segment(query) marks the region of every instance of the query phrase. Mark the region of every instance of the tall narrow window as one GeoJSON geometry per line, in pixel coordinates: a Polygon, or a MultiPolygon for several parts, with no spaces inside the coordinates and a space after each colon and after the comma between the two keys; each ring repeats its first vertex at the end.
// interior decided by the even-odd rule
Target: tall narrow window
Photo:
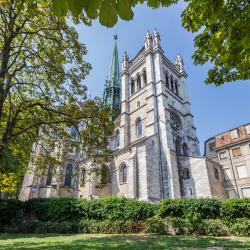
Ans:
{"type": "Polygon", "coordinates": [[[139,73],[137,76],[137,90],[138,92],[141,88],[141,79],[139,73]]]}
{"type": "Polygon", "coordinates": [[[143,73],[143,80],[145,86],[147,83],[147,79],[146,70],[144,68],[143,73]]]}
{"type": "Polygon", "coordinates": [[[181,145],[179,140],[176,140],[175,144],[176,148],[176,154],[179,155],[181,154],[181,145]]]}
{"type": "Polygon", "coordinates": [[[85,185],[86,178],[86,174],[85,169],[82,169],[81,173],[80,186],[80,187],[84,187],[85,185]]]}
{"type": "Polygon", "coordinates": [[[71,186],[72,178],[73,170],[73,166],[72,164],[68,164],[66,167],[66,171],[64,185],[69,187],[71,186]]]}
{"type": "Polygon", "coordinates": [[[174,84],[175,82],[175,92],[177,96],[179,96],[178,83],[177,79],[176,78],[174,84]]]}
{"type": "Polygon", "coordinates": [[[47,186],[51,185],[52,181],[52,176],[53,170],[51,166],[49,166],[46,180],[46,184],[47,186]]]}
{"type": "Polygon", "coordinates": [[[120,183],[126,183],[127,181],[127,166],[124,162],[120,167],[119,175],[120,183]]]}
{"type": "Polygon", "coordinates": [[[184,143],[183,146],[183,155],[188,156],[188,148],[186,143],[184,143]]]}
{"type": "Polygon", "coordinates": [[[184,168],[183,171],[182,175],[184,180],[189,179],[190,179],[190,175],[189,170],[188,168],[184,168]]]}
{"type": "Polygon", "coordinates": [[[120,135],[119,130],[117,130],[115,136],[115,147],[118,148],[120,144],[120,135]]]}
{"type": "Polygon", "coordinates": [[[171,89],[174,93],[174,80],[172,74],[170,78],[171,89]]]}
{"type": "Polygon", "coordinates": [[[109,168],[108,170],[107,166],[102,166],[101,169],[101,180],[100,180],[102,185],[107,185],[109,182],[109,168]]]}
{"type": "Polygon", "coordinates": [[[136,125],[136,134],[137,138],[142,136],[142,122],[141,118],[137,118],[135,125],[136,125]]]}
{"type": "Polygon", "coordinates": [[[131,81],[131,94],[132,96],[135,92],[135,84],[133,78],[131,81]]]}
{"type": "Polygon", "coordinates": [[[165,79],[166,83],[166,87],[169,88],[169,79],[168,72],[166,72],[165,79]]]}

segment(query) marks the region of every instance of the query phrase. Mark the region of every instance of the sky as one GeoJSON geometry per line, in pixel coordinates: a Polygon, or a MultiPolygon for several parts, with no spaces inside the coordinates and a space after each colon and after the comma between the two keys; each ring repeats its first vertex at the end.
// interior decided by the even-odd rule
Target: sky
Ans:
{"type": "Polygon", "coordinates": [[[114,44],[113,35],[118,34],[118,48],[120,61],[125,50],[131,60],[144,45],[144,36],[148,29],[151,33],[156,28],[160,34],[161,38],[161,46],[164,51],[167,58],[173,62],[178,52],[180,53],[184,60],[185,70],[188,75],[189,93],[191,105],[191,109],[194,116],[194,122],[197,129],[197,134],[200,142],[201,154],[204,150],[204,141],[209,138],[217,134],[241,125],[250,122],[250,81],[239,81],[225,84],[219,87],[211,85],[206,85],[204,82],[207,76],[207,72],[211,65],[195,66],[191,57],[194,51],[193,39],[196,36],[184,29],[181,24],[181,13],[185,7],[184,2],[167,8],[162,8],[155,10],[149,8],[141,5],[134,9],[134,19],[130,22],[121,20],[112,28],[107,28],[94,21],[91,28],[81,24],[76,27],[79,34],[79,40],[86,44],[88,52],[84,59],[92,65],[92,69],[90,73],[84,81],[92,95],[90,96],[102,96],[105,81],[109,74],[114,44]]]}

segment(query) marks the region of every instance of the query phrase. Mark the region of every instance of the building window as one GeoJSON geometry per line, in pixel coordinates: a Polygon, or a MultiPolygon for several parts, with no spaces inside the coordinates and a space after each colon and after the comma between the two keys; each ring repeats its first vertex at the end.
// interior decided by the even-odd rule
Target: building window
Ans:
{"type": "Polygon", "coordinates": [[[249,173],[250,171],[247,171],[246,165],[243,164],[241,165],[236,166],[237,171],[238,175],[238,177],[239,179],[244,178],[250,177],[250,173],[249,173]]]}
{"type": "Polygon", "coordinates": [[[120,167],[119,175],[120,183],[126,183],[127,181],[127,166],[124,162],[120,167]]]}
{"type": "Polygon", "coordinates": [[[190,175],[189,170],[188,168],[184,168],[183,171],[182,175],[184,180],[190,179],[190,175]]]}
{"type": "Polygon", "coordinates": [[[223,168],[224,176],[225,181],[231,180],[231,170],[228,168],[224,169],[223,168]]]}
{"type": "Polygon", "coordinates": [[[169,88],[169,78],[168,73],[167,71],[165,75],[166,87],[169,88]]]}
{"type": "Polygon", "coordinates": [[[120,145],[120,134],[118,129],[115,134],[115,146],[117,149],[120,145]]]}
{"type": "Polygon", "coordinates": [[[147,76],[145,68],[143,71],[143,80],[145,86],[147,83],[147,76]]]}
{"type": "Polygon", "coordinates": [[[236,197],[235,190],[233,189],[228,189],[230,190],[226,190],[227,194],[227,197],[230,198],[235,198],[236,197]]]}
{"type": "Polygon", "coordinates": [[[136,125],[136,134],[137,138],[142,136],[142,122],[141,118],[137,118],[135,125],[136,125]]]}
{"type": "Polygon", "coordinates": [[[221,152],[219,154],[220,160],[223,160],[227,159],[227,155],[226,151],[221,152]]]}
{"type": "Polygon", "coordinates": [[[135,84],[133,78],[131,81],[131,94],[132,96],[135,92],[135,84]]]}
{"type": "Polygon", "coordinates": [[[80,186],[80,187],[84,187],[85,186],[86,178],[86,172],[84,168],[81,172],[80,186]]]}
{"type": "Polygon", "coordinates": [[[175,143],[176,149],[176,153],[177,155],[181,155],[181,144],[179,139],[177,139],[175,143]]]}
{"type": "Polygon", "coordinates": [[[107,166],[102,166],[101,169],[101,184],[104,185],[108,185],[109,183],[109,170],[107,166]]]}
{"type": "Polygon", "coordinates": [[[178,82],[176,78],[174,84],[175,82],[175,92],[178,97],[179,95],[178,86],[178,82]]]}
{"type": "Polygon", "coordinates": [[[137,104],[137,108],[140,108],[140,101],[138,101],[137,104]]]}
{"type": "Polygon", "coordinates": [[[171,89],[174,93],[174,80],[172,74],[170,78],[171,89]]]}
{"type": "Polygon", "coordinates": [[[188,148],[186,143],[184,143],[183,146],[183,155],[188,156],[188,148]]]}
{"type": "Polygon", "coordinates": [[[246,187],[241,189],[242,191],[242,196],[245,198],[250,198],[250,187],[246,187]]]}
{"type": "Polygon", "coordinates": [[[141,79],[139,73],[137,76],[137,90],[138,92],[141,88],[141,79]]]}
{"type": "Polygon", "coordinates": [[[66,167],[66,172],[65,177],[64,186],[66,186],[70,187],[72,184],[71,185],[72,180],[73,170],[73,166],[72,164],[68,164],[66,167]]]}
{"type": "Polygon", "coordinates": [[[216,179],[219,179],[219,172],[217,168],[214,169],[214,174],[216,179]]]}
{"type": "Polygon", "coordinates": [[[47,186],[51,185],[52,181],[52,178],[53,170],[51,166],[49,166],[46,180],[46,184],[47,186]]]}
{"type": "Polygon", "coordinates": [[[172,113],[170,113],[170,123],[173,130],[173,134],[176,136],[180,135],[179,134],[180,129],[181,131],[181,123],[180,119],[176,114],[172,113]]]}
{"type": "Polygon", "coordinates": [[[241,149],[242,148],[238,147],[233,149],[232,150],[233,157],[237,157],[243,155],[241,153],[241,149]]]}

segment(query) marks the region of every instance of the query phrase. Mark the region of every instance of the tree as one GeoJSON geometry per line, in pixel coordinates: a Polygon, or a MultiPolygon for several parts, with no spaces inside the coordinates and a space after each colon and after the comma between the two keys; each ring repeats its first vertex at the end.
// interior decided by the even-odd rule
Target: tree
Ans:
{"type": "MultiPolygon", "coordinates": [[[[195,51],[193,57],[195,64],[204,64],[208,61],[215,66],[209,70],[206,83],[213,83],[217,85],[237,80],[245,80],[250,79],[250,31],[249,27],[250,15],[250,5],[249,0],[193,0],[184,0],[188,4],[182,15],[182,24],[188,31],[195,32],[201,32],[194,38],[195,51]]],[[[76,0],[72,1],[68,0],[52,0],[55,13],[59,16],[66,16],[68,12],[74,16],[85,15],[91,19],[99,18],[100,23],[108,27],[114,26],[118,19],[118,17],[124,20],[129,20],[133,19],[133,13],[132,8],[139,4],[147,3],[148,6],[153,8],[166,7],[178,2],[178,0],[76,0]]]]}
{"type": "MultiPolygon", "coordinates": [[[[31,149],[34,142],[46,142],[49,148],[55,147],[55,139],[52,132],[56,130],[56,138],[69,138],[68,128],[72,126],[76,127],[78,138],[77,142],[82,148],[89,159],[103,160],[109,152],[107,148],[108,142],[107,138],[113,131],[113,125],[109,117],[111,112],[99,99],[87,100],[86,87],[81,82],[90,71],[90,64],[86,63],[83,58],[87,51],[85,45],[78,42],[78,35],[74,28],[67,23],[64,18],[55,16],[49,3],[42,1],[34,4],[33,1],[8,0],[1,3],[0,8],[0,176],[5,178],[0,180],[0,190],[6,191],[9,181],[23,175],[27,168],[31,149]],[[78,129],[80,123],[84,123],[84,130],[78,129]]],[[[49,164],[56,165],[58,161],[54,155],[46,150],[42,150],[46,158],[38,162],[45,167],[49,164]]],[[[84,16],[74,17],[74,22],[84,21],[88,25],[88,21],[84,16]]],[[[68,142],[68,147],[72,146],[68,142]]],[[[9,185],[12,190],[13,186],[9,185]]]]}

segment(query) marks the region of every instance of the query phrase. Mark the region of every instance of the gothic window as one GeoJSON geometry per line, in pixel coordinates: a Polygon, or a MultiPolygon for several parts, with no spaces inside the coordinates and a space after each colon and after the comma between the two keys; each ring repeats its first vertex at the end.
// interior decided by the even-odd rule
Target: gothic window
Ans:
{"type": "Polygon", "coordinates": [[[167,71],[165,75],[166,87],[169,88],[169,78],[168,73],[167,71]]]}
{"type": "Polygon", "coordinates": [[[52,181],[52,174],[53,170],[51,166],[49,166],[46,180],[46,184],[47,186],[51,185],[52,181]]]}
{"type": "Polygon", "coordinates": [[[184,143],[183,146],[183,155],[188,156],[188,148],[186,143],[184,143]]]}
{"type": "Polygon", "coordinates": [[[80,186],[80,187],[84,187],[85,186],[86,176],[86,172],[84,168],[81,172],[80,186]]]}
{"type": "Polygon", "coordinates": [[[178,135],[181,128],[181,123],[180,119],[176,114],[172,113],[170,115],[170,123],[173,130],[174,135],[176,136],[178,135]]]}
{"type": "Polygon", "coordinates": [[[101,169],[101,180],[100,180],[102,185],[107,185],[109,182],[109,168],[108,170],[107,166],[102,166],[101,169]]]}
{"type": "Polygon", "coordinates": [[[124,162],[120,167],[119,175],[120,183],[126,183],[127,181],[127,166],[124,162]]]}
{"type": "Polygon", "coordinates": [[[188,168],[184,168],[183,171],[182,175],[184,180],[189,179],[190,179],[190,175],[189,170],[188,168]]]}
{"type": "Polygon", "coordinates": [[[146,70],[144,68],[143,73],[143,80],[145,86],[147,83],[147,79],[146,70]]]}
{"type": "Polygon", "coordinates": [[[115,134],[115,147],[118,148],[120,144],[120,134],[118,129],[115,134]]]}
{"type": "Polygon", "coordinates": [[[131,81],[131,94],[132,96],[135,92],[135,83],[133,79],[131,81]]]}
{"type": "Polygon", "coordinates": [[[175,87],[176,95],[178,96],[179,95],[178,86],[178,82],[176,78],[175,80],[174,84],[175,82],[175,87]]]}
{"type": "Polygon", "coordinates": [[[176,140],[175,144],[176,148],[176,154],[179,155],[181,154],[181,147],[180,140],[176,140]]]}
{"type": "Polygon", "coordinates": [[[141,88],[141,79],[139,73],[137,76],[137,90],[138,92],[141,88]]]}
{"type": "Polygon", "coordinates": [[[64,183],[64,186],[68,186],[69,188],[71,186],[72,178],[73,170],[73,166],[72,164],[68,164],[66,167],[66,171],[64,183]]]}
{"type": "Polygon", "coordinates": [[[142,122],[141,118],[137,118],[135,125],[136,129],[136,134],[137,138],[142,136],[142,122]]]}
{"type": "Polygon", "coordinates": [[[174,82],[173,75],[171,75],[170,79],[171,89],[174,93],[174,82]]]}
{"type": "Polygon", "coordinates": [[[219,179],[219,172],[217,168],[214,169],[214,174],[216,179],[219,179]]]}

